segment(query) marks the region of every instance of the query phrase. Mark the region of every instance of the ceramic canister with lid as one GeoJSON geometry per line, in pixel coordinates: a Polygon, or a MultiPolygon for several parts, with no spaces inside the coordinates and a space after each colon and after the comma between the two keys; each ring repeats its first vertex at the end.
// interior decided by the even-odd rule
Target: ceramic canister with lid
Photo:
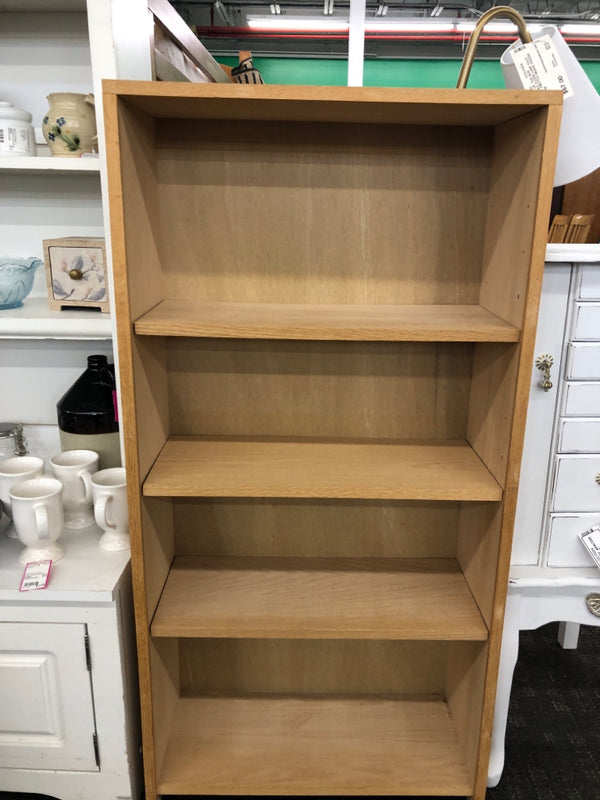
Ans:
{"type": "Polygon", "coordinates": [[[8,101],[0,99],[0,156],[35,156],[36,152],[34,131],[31,114],[15,107],[8,101]]]}

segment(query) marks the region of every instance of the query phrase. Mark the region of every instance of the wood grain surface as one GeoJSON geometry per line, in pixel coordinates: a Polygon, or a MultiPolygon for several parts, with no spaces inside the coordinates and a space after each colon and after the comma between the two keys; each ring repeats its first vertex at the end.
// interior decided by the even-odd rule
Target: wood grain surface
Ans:
{"type": "Polygon", "coordinates": [[[265,439],[214,439],[198,437],[173,437],[168,440],[145,481],[143,491],[146,496],[178,497],[184,496],[294,497],[369,498],[386,499],[499,501],[502,496],[501,488],[465,441],[419,441],[415,442],[271,440],[265,439]]]}
{"type": "Polygon", "coordinates": [[[168,749],[158,781],[159,792],[166,794],[233,794],[243,787],[246,794],[265,795],[407,795],[420,794],[467,796],[471,786],[448,710],[442,700],[435,698],[415,698],[394,700],[376,699],[262,698],[186,698],[179,701],[168,749]]]}
{"type": "Polygon", "coordinates": [[[174,562],[151,626],[152,636],[188,637],[438,639],[486,640],[487,630],[456,561],[449,559],[334,559],[250,558],[210,559],[178,556],[174,562]]]}

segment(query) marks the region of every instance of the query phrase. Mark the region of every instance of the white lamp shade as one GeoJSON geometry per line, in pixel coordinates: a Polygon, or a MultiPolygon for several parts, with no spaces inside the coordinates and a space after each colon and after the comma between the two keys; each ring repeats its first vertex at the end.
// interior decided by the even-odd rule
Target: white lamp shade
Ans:
{"type": "MultiPolygon", "coordinates": [[[[560,58],[573,91],[572,95],[564,99],[554,182],[554,186],[560,186],[577,180],[589,174],[600,167],[600,96],[556,27],[548,25],[531,35],[533,40],[545,35],[550,36],[560,58]]],[[[524,88],[512,57],[511,50],[522,43],[516,41],[501,56],[501,66],[506,87],[511,89],[524,88]]]]}

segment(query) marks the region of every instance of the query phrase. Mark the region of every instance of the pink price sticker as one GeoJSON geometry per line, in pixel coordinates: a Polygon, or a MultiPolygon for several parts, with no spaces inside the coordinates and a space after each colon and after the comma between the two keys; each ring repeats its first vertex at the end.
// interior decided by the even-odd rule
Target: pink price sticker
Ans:
{"type": "Polygon", "coordinates": [[[52,559],[33,562],[28,562],[25,567],[19,588],[18,590],[22,592],[46,588],[49,580],[50,571],[52,563],[52,559]]]}

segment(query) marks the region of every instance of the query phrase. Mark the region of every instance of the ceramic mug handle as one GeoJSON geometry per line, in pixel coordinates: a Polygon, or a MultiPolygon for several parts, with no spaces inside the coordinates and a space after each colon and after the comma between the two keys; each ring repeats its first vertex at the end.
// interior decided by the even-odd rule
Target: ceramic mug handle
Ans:
{"type": "Polygon", "coordinates": [[[108,503],[113,501],[112,495],[103,495],[99,497],[94,506],[94,514],[97,525],[104,530],[111,529],[116,529],[116,525],[108,520],[106,512],[108,503]]]}
{"type": "Polygon", "coordinates": [[[79,477],[83,483],[85,493],[84,502],[89,504],[92,500],[92,492],[91,473],[88,471],[84,471],[79,474],[79,477]]]}
{"type": "Polygon", "coordinates": [[[48,511],[45,505],[41,504],[34,505],[34,511],[38,536],[39,540],[47,540],[49,537],[48,511]]]}

